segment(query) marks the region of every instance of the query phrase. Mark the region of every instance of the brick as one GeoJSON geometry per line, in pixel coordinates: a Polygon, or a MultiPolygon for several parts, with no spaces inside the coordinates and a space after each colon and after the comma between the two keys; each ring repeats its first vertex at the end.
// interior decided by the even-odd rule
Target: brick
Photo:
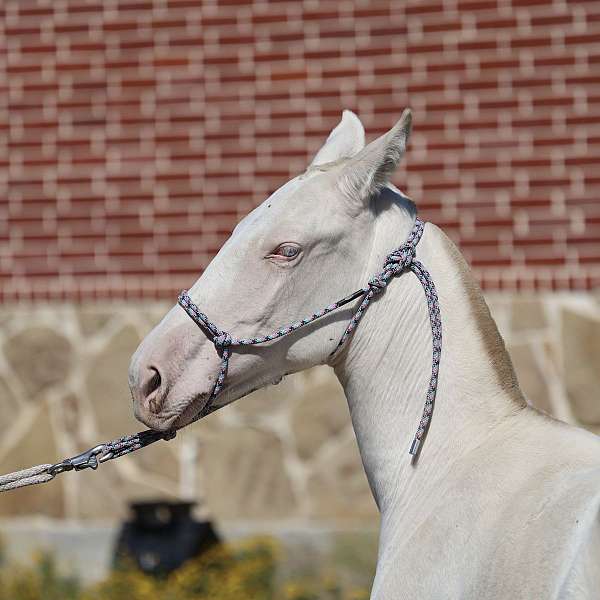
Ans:
{"type": "Polygon", "coordinates": [[[442,1],[378,2],[342,11],[335,3],[289,11],[287,1],[271,3],[269,11],[248,11],[247,23],[240,22],[242,0],[228,0],[207,16],[193,0],[169,0],[166,16],[138,19],[154,10],[153,1],[121,0],[115,17],[104,21],[102,3],[69,4],[67,17],[51,26],[54,7],[20,4],[17,19],[6,27],[8,46],[22,51],[9,53],[2,93],[7,95],[9,118],[1,125],[6,151],[0,149],[0,167],[9,170],[7,211],[0,210],[3,260],[13,260],[14,278],[3,298],[15,298],[16,283],[26,297],[93,297],[172,297],[169,286],[197,275],[240,217],[305,165],[348,105],[360,113],[371,137],[387,131],[405,104],[415,108],[415,137],[421,140],[393,180],[416,197],[423,216],[441,224],[463,247],[483,285],[513,290],[532,283],[561,289],[595,285],[598,177],[595,172],[600,136],[595,134],[600,96],[594,69],[600,62],[596,46],[600,14],[582,10],[588,28],[577,28],[569,5],[548,11],[548,1],[514,1],[520,12],[499,11],[497,1],[467,0],[456,2],[450,12],[442,1]],[[504,262],[507,242],[520,250],[519,274],[504,262]],[[557,212],[561,207],[577,208],[578,230],[557,212]],[[58,260],[52,276],[38,271],[40,259],[58,260]],[[580,259],[577,274],[570,274],[573,263],[560,262],[567,249],[580,259]],[[202,259],[195,268],[188,267],[191,246],[202,259]],[[455,219],[443,211],[449,201],[459,214],[455,219]],[[102,271],[122,273],[108,284],[102,271]],[[102,38],[89,29],[97,19],[102,38]],[[77,267],[79,284],[67,276],[77,267]]]}

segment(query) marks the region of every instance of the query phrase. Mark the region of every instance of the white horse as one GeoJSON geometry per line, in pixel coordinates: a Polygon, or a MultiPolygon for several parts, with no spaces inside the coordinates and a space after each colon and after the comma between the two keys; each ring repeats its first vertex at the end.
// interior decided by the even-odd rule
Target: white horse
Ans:
{"type": "MultiPolygon", "coordinates": [[[[345,391],[364,467],[381,516],[379,555],[371,598],[376,600],[417,599],[517,599],[600,598],[600,442],[594,435],[553,420],[526,405],[506,349],[477,285],[459,251],[439,228],[427,223],[416,256],[429,269],[439,295],[444,338],[435,413],[418,461],[411,461],[407,451],[419,421],[431,369],[431,331],[422,286],[410,272],[392,279],[384,293],[378,296],[343,349],[330,357],[352,313],[351,305],[267,345],[234,348],[228,376],[215,404],[220,407],[286,375],[323,363],[333,367],[345,391]]],[[[405,241],[415,222],[415,204],[387,182],[403,155],[412,120],[408,109],[388,133],[365,146],[363,127],[356,115],[347,111],[305,172],[284,185],[239,223],[232,235],[190,291],[190,297],[217,325],[238,336],[259,336],[300,318],[365,285],[371,275],[380,271],[385,255],[405,241]]],[[[152,428],[164,430],[188,424],[208,402],[221,363],[213,344],[177,305],[144,340],[131,361],[130,378],[137,417],[152,428]]]]}

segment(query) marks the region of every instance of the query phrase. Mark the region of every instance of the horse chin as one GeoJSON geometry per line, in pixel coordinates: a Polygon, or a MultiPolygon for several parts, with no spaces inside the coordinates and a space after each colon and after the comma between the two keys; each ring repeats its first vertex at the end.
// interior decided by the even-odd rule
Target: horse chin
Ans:
{"type": "MultiPolygon", "coordinates": [[[[182,428],[197,420],[198,415],[206,411],[206,414],[199,417],[202,418],[260,389],[273,385],[278,385],[284,378],[287,373],[261,383],[252,385],[248,385],[248,383],[243,383],[224,389],[220,395],[211,402],[207,394],[202,394],[189,402],[176,418],[170,423],[170,427],[176,429],[182,428]]],[[[161,426],[161,430],[166,429],[161,426]]]]}
{"type": "Polygon", "coordinates": [[[208,395],[203,394],[195,398],[190,402],[189,402],[172,423],[172,428],[179,429],[184,427],[197,420],[198,415],[202,413],[207,407],[210,401],[208,395]]]}
{"type": "Polygon", "coordinates": [[[163,414],[155,414],[150,411],[141,409],[139,404],[137,402],[134,406],[134,414],[137,420],[144,424],[150,429],[156,431],[167,431],[173,428],[173,425],[177,418],[177,416],[171,415],[168,416],[163,414]]]}

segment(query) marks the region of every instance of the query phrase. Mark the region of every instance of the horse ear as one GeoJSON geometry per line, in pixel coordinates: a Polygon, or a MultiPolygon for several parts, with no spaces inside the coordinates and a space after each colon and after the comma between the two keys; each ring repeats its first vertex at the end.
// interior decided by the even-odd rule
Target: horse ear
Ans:
{"type": "Polygon", "coordinates": [[[392,129],[366,146],[346,163],[342,170],[339,184],[343,192],[353,200],[357,201],[364,205],[375,195],[385,187],[404,154],[411,129],[411,110],[406,108],[400,119],[392,129]]]}
{"type": "Polygon", "coordinates": [[[317,153],[310,166],[313,166],[336,161],[342,158],[348,158],[353,156],[363,148],[365,144],[365,134],[363,126],[360,120],[356,114],[349,110],[344,110],[342,114],[342,118],[340,122],[330,133],[325,143],[317,153]]]}

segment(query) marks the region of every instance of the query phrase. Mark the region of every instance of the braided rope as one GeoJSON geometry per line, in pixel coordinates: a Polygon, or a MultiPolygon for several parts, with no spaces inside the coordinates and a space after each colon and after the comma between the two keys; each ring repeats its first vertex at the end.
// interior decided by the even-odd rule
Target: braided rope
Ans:
{"type": "Polygon", "coordinates": [[[53,479],[55,475],[50,473],[49,470],[52,466],[51,464],[44,464],[32,467],[27,469],[0,476],[0,491],[6,491],[35,484],[44,483],[53,479]]]}
{"type": "Polygon", "coordinates": [[[174,438],[176,431],[164,432],[145,430],[137,433],[128,435],[97,446],[75,457],[69,458],[59,463],[53,464],[43,464],[0,476],[0,492],[7,491],[18,488],[50,481],[58,474],[70,470],[81,470],[85,468],[96,468],[100,462],[115,459],[135,451],[162,439],[168,440],[174,438]]]}
{"type": "Polygon", "coordinates": [[[103,446],[103,453],[110,456],[111,460],[125,455],[145,447],[162,439],[169,440],[175,437],[176,431],[160,432],[153,430],[145,430],[137,433],[124,436],[106,443],[103,446]]]}
{"type": "Polygon", "coordinates": [[[352,334],[374,297],[384,291],[391,279],[407,270],[411,270],[417,277],[424,288],[432,331],[432,370],[422,417],[409,450],[410,454],[414,456],[418,454],[432,417],[436,393],[441,354],[442,332],[438,296],[430,274],[421,262],[416,260],[416,247],[422,236],[424,229],[424,224],[418,217],[406,242],[386,256],[382,271],[371,278],[365,287],[301,320],[280,328],[269,334],[250,338],[236,338],[213,323],[192,301],[187,291],[183,291],[178,298],[179,304],[212,342],[221,358],[221,362],[216,380],[210,396],[205,406],[194,419],[195,421],[217,409],[213,402],[222,390],[228,371],[232,347],[266,343],[287,335],[334,311],[353,300],[361,298],[361,302],[351,318],[332,355],[339,350],[352,334]]]}

